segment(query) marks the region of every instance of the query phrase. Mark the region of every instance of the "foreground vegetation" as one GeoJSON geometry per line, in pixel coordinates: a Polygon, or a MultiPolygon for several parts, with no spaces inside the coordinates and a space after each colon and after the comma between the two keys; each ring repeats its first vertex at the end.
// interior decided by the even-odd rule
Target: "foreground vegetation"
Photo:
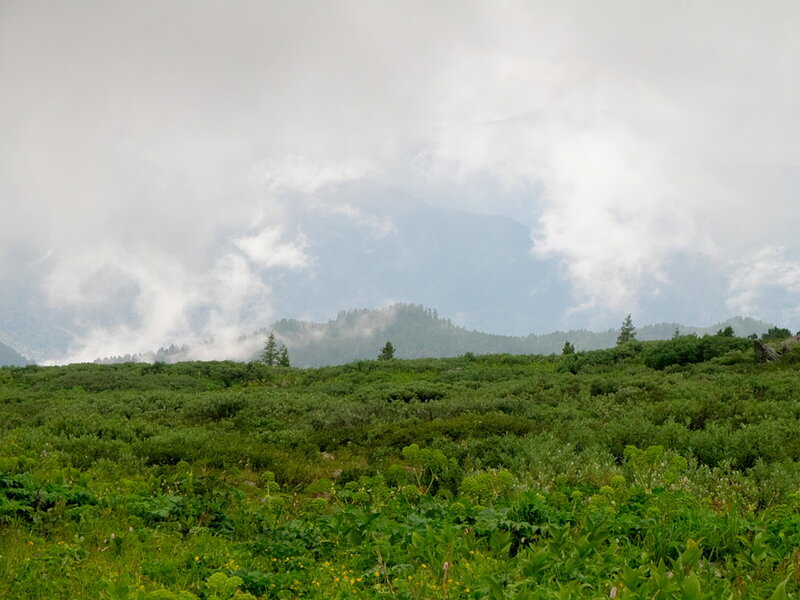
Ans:
{"type": "Polygon", "coordinates": [[[306,370],[232,363],[81,365],[0,369],[0,598],[206,599],[249,598],[516,598],[792,598],[800,591],[800,353],[793,350],[771,365],[755,364],[749,341],[722,335],[699,339],[687,336],[666,342],[630,343],[614,349],[561,356],[464,356],[458,359],[365,361],[338,367],[306,370]]]}

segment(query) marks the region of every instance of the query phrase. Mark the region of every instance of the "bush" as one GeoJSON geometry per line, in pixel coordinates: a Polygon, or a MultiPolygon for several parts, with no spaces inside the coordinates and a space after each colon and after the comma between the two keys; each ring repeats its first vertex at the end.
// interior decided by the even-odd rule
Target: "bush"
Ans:
{"type": "Polygon", "coordinates": [[[679,336],[670,340],[659,342],[648,350],[645,354],[645,364],[652,368],[660,370],[672,365],[684,365],[703,362],[722,356],[733,351],[744,351],[750,347],[751,341],[745,338],[732,337],[721,333],[711,336],[707,335],[702,338],[698,338],[694,335],[679,336]]]}

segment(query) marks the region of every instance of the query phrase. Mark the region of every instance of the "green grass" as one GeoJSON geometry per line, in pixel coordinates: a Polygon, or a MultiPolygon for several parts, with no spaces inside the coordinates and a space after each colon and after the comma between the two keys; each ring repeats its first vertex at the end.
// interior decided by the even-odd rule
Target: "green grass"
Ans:
{"type": "Polygon", "coordinates": [[[303,370],[231,363],[0,368],[0,597],[18,599],[363,598],[429,599],[496,598],[791,598],[800,592],[800,384],[794,354],[777,364],[757,365],[742,341],[687,341],[704,350],[687,362],[684,343],[658,342],[562,357],[468,355],[458,359],[363,361],[338,367],[303,370]]]}

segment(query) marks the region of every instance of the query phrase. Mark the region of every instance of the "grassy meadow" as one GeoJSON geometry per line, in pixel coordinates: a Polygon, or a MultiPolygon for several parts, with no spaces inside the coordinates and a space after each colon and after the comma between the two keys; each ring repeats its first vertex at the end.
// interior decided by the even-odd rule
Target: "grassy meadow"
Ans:
{"type": "Polygon", "coordinates": [[[756,364],[750,341],[716,335],[700,339],[689,336],[665,342],[630,343],[613,349],[560,356],[467,355],[451,359],[362,361],[336,367],[301,369],[224,362],[0,368],[0,599],[211,600],[236,599],[635,599],[794,599],[800,589],[800,350],[787,353],[778,363],[756,364]]]}

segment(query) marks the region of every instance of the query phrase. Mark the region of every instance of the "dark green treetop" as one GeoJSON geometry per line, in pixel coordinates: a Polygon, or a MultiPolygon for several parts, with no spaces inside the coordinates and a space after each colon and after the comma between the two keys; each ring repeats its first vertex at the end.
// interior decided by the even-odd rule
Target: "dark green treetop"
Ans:
{"type": "Polygon", "coordinates": [[[390,360],[394,358],[394,354],[395,350],[391,342],[387,341],[383,348],[381,350],[379,355],[378,360],[390,360]]]}
{"type": "Polygon", "coordinates": [[[281,345],[280,349],[278,350],[276,362],[277,366],[284,367],[290,367],[290,362],[288,352],[288,350],[285,345],[281,345]]]}
{"type": "Polygon", "coordinates": [[[259,358],[260,361],[268,366],[275,366],[278,360],[278,350],[273,331],[269,335],[264,348],[259,358]]]}
{"type": "Polygon", "coordinates": [[[617,345],[621,345],[636,340],[636,329],[632,322],[631,314],[628,314],[626,318],[623,321],[617,340],[617,345]]]}
{"type": "Polygon", "coordinates": [[[791,333],[789,329],[785,328],[780,328],[776,326],[773,326],[766,332],[761,336],[761,341],[779,341],[791,337],[791,333]]]}

